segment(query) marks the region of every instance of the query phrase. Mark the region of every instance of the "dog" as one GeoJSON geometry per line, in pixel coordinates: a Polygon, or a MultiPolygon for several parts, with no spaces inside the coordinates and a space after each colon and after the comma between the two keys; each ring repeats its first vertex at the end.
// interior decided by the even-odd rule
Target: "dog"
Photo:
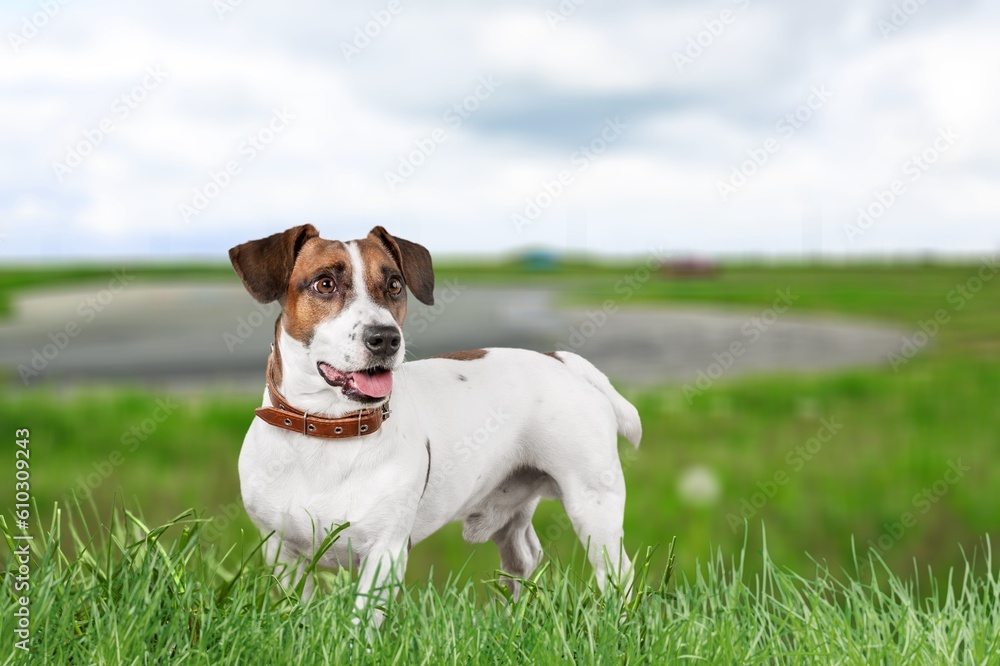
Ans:
{"type": "MultiPolygon", "coordinates": [[[[573,353],[494,348],[458,352],[404,363],[406,348],[401,329],[407,309],[407,290],[422,303],[433,304],[434,273],[428,249],[376,227],[364,238],[345,242],[323,239],[309,223],[233,247],[228,253],[235,271],[252,297],[261,303],[280,302],[281,308],[267,370],[263,401],[246,435],[239,458],[241,492],[246,511],[266,538],[264,556],[280,570],[284,585],[297,585],[327,534],[341,526],[343,530],[315,564],[359,569],[356,619],[374,608],[374,624],[381,624],[384,604],[402,582],[409,549],[447,524],[462,520],[464,540],[474,544],[491,540],[498,546],[505,584],[516,602],[520,580],[531,576],[543,553],[532,523],[532,515],[541,498],[560,499],[592,563],[599,588],[631,580],[631,564],[622,544],[625,486],[616,444],[620,434],[637,447],[642,433],[638,412],[591,363],[573,353]]],[[[307,575],[302,594],[308,599],[313,583],[307,575]]]]}

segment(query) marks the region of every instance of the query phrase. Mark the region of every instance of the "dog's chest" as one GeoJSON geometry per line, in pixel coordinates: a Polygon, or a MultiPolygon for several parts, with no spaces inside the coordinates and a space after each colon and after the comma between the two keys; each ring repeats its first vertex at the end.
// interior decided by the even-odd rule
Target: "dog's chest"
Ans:
{"type": "Polygon", "coordinates": [[[266,426],[264,432],[254,426],[248,433],[240,457],[239,468],[244,505],[253,522],[265,532],[275,531],[287,545],[300,552],[310,552],[318,546],[329,531],[345,523],[350,523],[326,559],[337,558],[342,565],[349,546],[354,555],[364,555],[371,543],[398,524],[411,520],[415,507],[411,497],[414,479],[398,455],[392,455],[387,446],[382,451],[362,450],[338,442],[311,438],[306,442],[288,440],[300,436],[284,434],[266,426]]]}

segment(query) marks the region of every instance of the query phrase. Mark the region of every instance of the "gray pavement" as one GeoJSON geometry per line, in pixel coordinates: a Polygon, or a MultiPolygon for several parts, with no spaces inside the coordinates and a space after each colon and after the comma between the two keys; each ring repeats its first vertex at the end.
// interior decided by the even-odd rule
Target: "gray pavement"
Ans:
{"type": "MultiPolygon", "coordinates": [[[[437,306],[426,307],[411,298],[405,332],[411,359],[453,350],[489,346],[513,346],[539,350],[570,349],[591,360],[618,383],[639,386],[730,377],[749,372],[811,372],[881,363],[899,344],[901,331],[845,319],[816,318],[759,311],[703,307],[622,307],[608,314],[597,309],[561,309],[555,306],[556,292],[542,289],[443,285],[437,291],[437,306]],[[731,354],[733,343],[739,343],[740,354],[731,354]]],[[[10,386],[61,386],[93,381],[114,381],[196,387],[225,385],[259,392],[278,305],[257,305],[239,285],[189,283],[134,285],[112,294],[97,287],[24,293],[16,302],[13,318],[0,323],[0,371],[7,372],[10,386]]]]}

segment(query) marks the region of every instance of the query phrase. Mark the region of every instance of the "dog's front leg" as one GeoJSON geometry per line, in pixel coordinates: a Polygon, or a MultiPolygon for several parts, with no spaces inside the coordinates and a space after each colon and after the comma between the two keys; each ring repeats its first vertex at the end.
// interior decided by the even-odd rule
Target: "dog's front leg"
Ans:
{"type": "Polygon", "coordinates": [[[384,619],[384,608],[390,597],[396,593],[403,583],[408,553],[408,536],[401,539],[395,539],[374,545],[362,559],[355,605],[357,615],[353,623],[358,624],[369,614],[370,626],[379,627],[384,619]]]}
{"type": "MultiPolygon", "coordinates": [[[[288,593],[295,589],[305,573],[305,569],[308,563],[306,559],[298,555],[290,548],[283,544],[277,534],[272,534],[264,544],[264,559],[274,569],[274,573],[284,591],[288,593]]],[[[313,588],[313,582],[311,578],[307,578],[303,589],[302,602],[308,601],[312,594],[313,588]]]]}

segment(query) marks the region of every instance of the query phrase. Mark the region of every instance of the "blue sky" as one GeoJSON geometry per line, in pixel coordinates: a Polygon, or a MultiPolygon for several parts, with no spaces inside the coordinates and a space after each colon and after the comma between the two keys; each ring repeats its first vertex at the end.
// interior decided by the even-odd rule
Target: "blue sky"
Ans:
{"type": "Polygon", "coordinates": [[[612,254],[670,253],[779,255],[826,254],[988,253],[999,249],[1000,86],[1000,10],[994,2],[906,0],[823,3],[739,1],[622,4],[596,0],[531,3],[361,2],[346,8],[328,2],[241,0],[152,2],[6,1],[0,11],[0,257],[10,260],[121,257],[224,257],[228,246],[306,221],[329,238],[357,238],[377,223],[436,252],[489,254],[531,245],[612,254]]]}

